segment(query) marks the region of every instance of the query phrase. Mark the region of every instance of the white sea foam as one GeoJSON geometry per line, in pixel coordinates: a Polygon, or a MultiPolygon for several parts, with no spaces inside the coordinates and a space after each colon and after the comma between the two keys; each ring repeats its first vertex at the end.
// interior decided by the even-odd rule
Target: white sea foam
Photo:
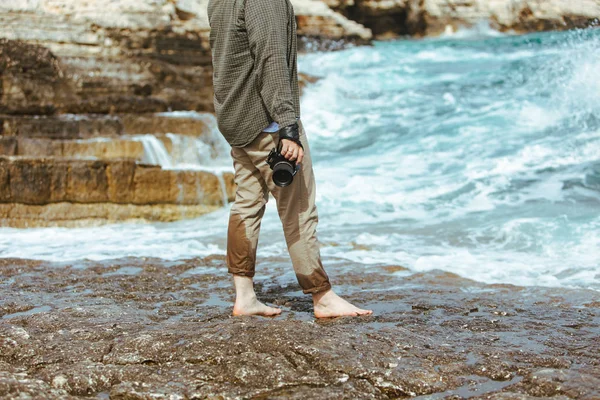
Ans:
{"type": "Polygon", "coordinates": [[[492,28],[489,21],[483,20],[471,27],[461,27],[456,30],[449,26],[446,30],[442,37],[446,38],[457,39],[471,39],[475,40],[490,37],[502,37],[508,35],[497,30],[492,28]]]}

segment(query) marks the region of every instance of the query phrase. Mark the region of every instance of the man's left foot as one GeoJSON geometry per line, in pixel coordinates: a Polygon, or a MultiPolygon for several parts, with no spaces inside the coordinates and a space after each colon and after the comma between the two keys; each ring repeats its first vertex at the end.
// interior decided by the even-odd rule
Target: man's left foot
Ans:
{"type": "Polygon", "coordinates": [[[257,315],[269,317],[280,315],[282,311],[281,309],[270,307],[260,302],[255,297],[243,300],[238,298],[235,303],[233,311],[233,316],[246,316],[257,315]]]}
{"type": "Polygon", "coordinates": [[[343,316],[358,316],[371,315],[373,311],[358,308],[347,301],[340,297],[331,290],[325,292],[316,294],[313,295],[314,309],[315,318],[331,318],[343,316]]]}

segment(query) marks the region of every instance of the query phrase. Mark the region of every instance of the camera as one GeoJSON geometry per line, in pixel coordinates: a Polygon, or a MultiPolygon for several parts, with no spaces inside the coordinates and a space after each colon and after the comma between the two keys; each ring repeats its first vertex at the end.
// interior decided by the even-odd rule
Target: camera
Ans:
{"type": "Polygon", "coordinates": [[[293,182],[293,178],[300,169],[300,165],[296,165],[295,161],[290,161],[281,155],[278,145],[278,148],[273,148],[269,154],[267,159],[267,163],[273,171],[273,174],[272,178],[275,184],[280,187],[284,187],[288,186],[293,182]]]}

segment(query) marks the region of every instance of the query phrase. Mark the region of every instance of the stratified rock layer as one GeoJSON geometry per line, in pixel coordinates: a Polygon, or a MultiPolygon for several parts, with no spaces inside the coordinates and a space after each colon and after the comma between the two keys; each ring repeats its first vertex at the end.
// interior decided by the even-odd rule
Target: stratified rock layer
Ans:
{"type": "Polygon", "coordinates": [[[108,140],[103,138],[99,139],[79,140],[55,140],[38,138],[16,137],[0,137],[0,155],[15,156],[70,158],[79,158],[116,159],[127,158],[142,161],[145,155],[144,147],[142,141],[131,139],[112,139],[108,140]]]}
{"type": "MultiPolygon", "coordinates": [[[[173,110],[213,110],[211,55],[208,38],[210,29],[207,14],[207,0],[92,0],[88,1],[66,0],[36,0],[28,1],[11,0],[0,2],[0,60],[0,114],[105,113],[131,113],[173,110]]],[[[295,0],[294,4],[298,10],[298,32],[301,37],[329,42],[347,42],[366,43],[372,38],[369,30],[333,11],[319,0],[295,0]]]]}
{"type": "Polygon", "coordinates": [[[376,310],[372,317],[314,321],[310,296],[303,296],[287,265],[272,263],[256,275],[259,299],[284,308],[281,318],[231,318],[232,287],[223,256],[169,262],[141,257],[100,262],[84,261],[61,263],[0,259],[0,344],[0,397],[10,399],[31,397],[52,398],[171,399],[398,399],[419,396],[424,399],[464,399],[527,400],[536,398],[593,400],[600,398],[599,294],[595,291],[514,287],[509,285],[484,285],[439,271],[400,278],[393,273],[404,269],[396,266],[369,266],[367,274],[363,265],[329,267],[328,271],[337,288],[353,302],[376,310]]]}
{"type": "Polygon", "coordinates": [[[212,169],[206,165],[222,165],[227,151],[223,138],[215,130],[216,122],[213,114],[187,113],[116,115],[0,116],[0,124],[3,134],[0,138],[0,225],[16,227],[49,226],[80,226],[129,220],[144,221],[171,221],[184,218],[192,218],[215,210],[233,199],[235,192],[232,173],[212,169]]]}
{"type": "Polygon", "coordinates": [[[63,226],[86,225],[90,223],[103,223],[124,220],[172,221],[184,217],[195,217],[217,209],[233,198],[235,191],[232,173],[227,173],[220,177],[210,172],[187,170],[171,170],[152,165],[139,164],[133,159],[113,160],[98,160],[51,158],[0,157],[0,221],[3,226],[23,227],[59,225],[63,226]]]}

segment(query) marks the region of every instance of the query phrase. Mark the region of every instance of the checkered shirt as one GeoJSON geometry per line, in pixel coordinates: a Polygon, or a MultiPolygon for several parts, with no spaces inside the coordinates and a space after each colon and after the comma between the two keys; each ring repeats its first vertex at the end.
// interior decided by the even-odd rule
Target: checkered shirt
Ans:
{"type": "Polygon", "coordinates": [[[263,129],[273,122],[277,122],[282,128],[296,122],[300,117],[300,111],[297,66],[297,42],[295,17],[293,7],[289,0],[209,0],[208,12],[211,30],[210,38],[213,66],[214,102],[219,129],[231,146],[242,147],[253,141],[263,129]]]}

